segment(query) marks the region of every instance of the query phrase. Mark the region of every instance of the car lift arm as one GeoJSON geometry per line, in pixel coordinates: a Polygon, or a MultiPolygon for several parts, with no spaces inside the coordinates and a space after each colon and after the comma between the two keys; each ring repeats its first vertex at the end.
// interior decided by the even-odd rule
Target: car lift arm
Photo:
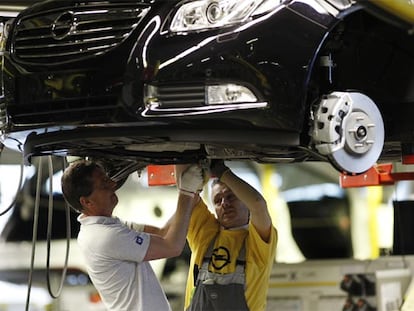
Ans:
{"type": "MultiPolygon", "coordinates": [[[[393,164],[378,164],[372,167],[367,171],[365,173],[356,175],[351,175],[343,173],[340,174],[339,183],[342,188],[348,188],[372,186],[387,185],[392,185],[399,181],[406,180],[414,180],[414,172],[392,172],[393,164]]],[[[148,173],[148,186],[157,186],[174,185],[175,183],[174,165],[147,165],[148,173]]]]}
{"type": "Polygon", "coordinates": [[[407,180],[414,180],[414,172],[392,172],[393,164],[378,164],[370,168],[369,170],[362,174],[356,175],[349,175],[341,173],[339,181],[342,188],[363,187],[368,186],[391,185],[398,181],[407,180]]]}

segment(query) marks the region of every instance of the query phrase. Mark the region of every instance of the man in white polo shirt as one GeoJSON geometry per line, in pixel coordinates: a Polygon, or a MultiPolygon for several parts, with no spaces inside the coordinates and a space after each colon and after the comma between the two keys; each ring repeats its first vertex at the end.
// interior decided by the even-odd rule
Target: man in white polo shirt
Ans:
{"type": "Polygon", "coordinates": [[[170,311],[171,309],[164,292],[149,263],[152,260],[177,256],[181,253],[185,243],[188,226],[193,206],[200,200],[198,194],[203,185],[203,176],[201,168],[196,165],[176,167],[177,179],[177,185],[179,192],[176,212],[163,228],[126,222],[112,216],[112,212],[119,201],[115,192],[117,188],[116,183],[109,178],[103,168],[95,162],[80,160],[73,163],[66,169],[62,178],[62,188],[65,199],[70,206],[82,214],[78,218],[81,226],[78,238],[78,243],[85,258],[89,275],[108,310],[125,311],[170,311]]]}

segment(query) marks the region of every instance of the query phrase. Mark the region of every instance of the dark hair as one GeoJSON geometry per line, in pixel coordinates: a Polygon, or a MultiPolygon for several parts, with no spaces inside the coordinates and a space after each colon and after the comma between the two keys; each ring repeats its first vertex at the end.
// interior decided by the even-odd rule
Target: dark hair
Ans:
{"type": "Polygon", "coordinates": [[[102,169],[102,166],[97,163],[87,160],[82,159],[72,163],[70,165],[65,171],[61,179],[62,192],[65,200],[71,207],[79,213],[83,211],[83,207],[80,202],[80,198],[83,196],[89,196],[93,191],[93,185],[92,176],[93,172],[97,169],[102,169]]]}
{"type": "Polygon", "coordinates": [[[224,183],[220,181],[221,180],[217,177],[214,177],[212,180],[211,184],[211,188],[217,184],[219,184],[223,185],[224,183]]]}
{"type": "Polygon", "coordinates": [[[216,185],[220,187],[227,187],[227,185],[221,181],[220,180],[218,177],[213,177],[210,185],[210,191],[211,189],[210,195],[212,202],[213,200],[213,189],[216,185]]]}

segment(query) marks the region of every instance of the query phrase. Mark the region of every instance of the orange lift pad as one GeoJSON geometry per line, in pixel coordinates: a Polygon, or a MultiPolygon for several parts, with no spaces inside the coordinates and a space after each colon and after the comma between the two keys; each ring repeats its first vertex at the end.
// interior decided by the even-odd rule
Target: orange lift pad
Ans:
{"type": "Polygon", "coordinates": [[[362,174],[357,175],[353,175],[341,174],[339,180],[341,188],[363,187],[368,186],[389,185],[393,185],[395,182],[403,180],[414,180],[414,172],[392,172],[393,164],[379,164],[372,167],[369,170],[362,174]]]}
{"type": "Polygon", "coordinates": [[[175,173],[175,166],[173,165],[148,165],[147,167],[148,181],[148,185],[151,186],[159,186],[172,185],[176,184],[175,173]]]}

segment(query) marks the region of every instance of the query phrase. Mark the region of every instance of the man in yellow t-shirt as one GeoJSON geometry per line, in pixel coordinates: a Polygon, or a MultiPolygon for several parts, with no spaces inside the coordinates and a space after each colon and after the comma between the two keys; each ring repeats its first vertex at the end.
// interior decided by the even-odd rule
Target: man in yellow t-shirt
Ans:
{"type": "Polygon", "coordinates": [[[191,218],[187,237],[192,253],[186,289],[185,310],[197,311],[208,310],[241,310],[260,311],[265,310],[269,278],[274,261],[277,241],[277,232],[273,225],[263,196],[251,186],[236,175],[221,161],[213,161],[210,168],[211,175],[216,177],[212,184],[211,195],[216,214],[211,214],[204,202],[200,201],[194,209],[191,218]],[[230,277],[231,281],[225,280],[230,277]]]}

